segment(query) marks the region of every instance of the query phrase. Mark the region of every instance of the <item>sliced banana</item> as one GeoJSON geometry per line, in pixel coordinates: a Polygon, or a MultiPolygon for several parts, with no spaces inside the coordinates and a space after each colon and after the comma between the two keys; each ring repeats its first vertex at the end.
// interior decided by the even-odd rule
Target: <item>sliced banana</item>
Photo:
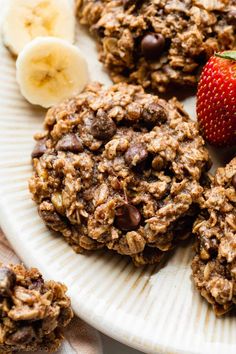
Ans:
{"type": "Polygon", "coordinates": [[[69,0],[8,0],[8,2],[3,22],[3,40],[5,44],[10,50],[14,54],[18,55],[25,45],[35,38],[41,36],[53,36],[61,38],[73,43],[74,39],[75,21],[74,9],[69,0]]]}
{"type": "Polygon", "coordinates": [[[79,49],[75,46],[61,39],[53,37],[40,37],[35,39],[25,46],[19,55],[16,64],[16,76],[22,95],[31,103],[47,108],[52,106],[60,102],[65,99],[75,95],[81,92],[85,86],[88,80],[88,71],[87,64],[79,49]]]}

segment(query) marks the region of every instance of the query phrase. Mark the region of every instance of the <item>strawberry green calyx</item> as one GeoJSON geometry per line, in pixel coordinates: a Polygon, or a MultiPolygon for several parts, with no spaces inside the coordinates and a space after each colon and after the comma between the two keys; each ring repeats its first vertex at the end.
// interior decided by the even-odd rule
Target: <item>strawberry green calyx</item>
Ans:
{"type": "Polygon", "coordinates": [[[219,53],[215,53],[215,56],[218,57],[225,59],[236,61],[236,51],[224,51],[226,52],[219,53]]]}

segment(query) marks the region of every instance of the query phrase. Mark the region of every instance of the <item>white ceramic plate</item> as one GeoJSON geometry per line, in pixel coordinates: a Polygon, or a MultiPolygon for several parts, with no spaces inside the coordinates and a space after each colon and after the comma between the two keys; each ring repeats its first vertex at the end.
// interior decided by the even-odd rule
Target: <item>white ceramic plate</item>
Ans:
{"type": "MultiPolygon", "coordinates": [[[[161,270],[151,267],[136,269],[127,259],[107,253],[95,253],[91,255],[78,255],[59,237],[47,230],[38,215],[36,205],[32,202],[27,186],[27,182],[32,172],[30,158],[30,154],[34,144],[32,137],[34,133],[41,130],[45,112],[28,104],[20,95],[15,79],[15,61],[0,43],[0,222],[14,249],[28,266],[37,266],[46,277],[60,280],[67,284],[75,312],[82,318],[101,331],[124,343],[149,353],[216,353],[236,353],[236,319],[232,317],[216,319],[211,310],[192,286],[190,275],[190,264],[193,253],[190,245],[180,247],[161,270]]],[[[98,62],[94,43],[81,29],[78,38],[78,44],[88,59],[91,78],[109,84],[109,80],[98,62]]],[[[194,100],[190,99],[185,103],[188,110],[194,112],[194,100]]]]}

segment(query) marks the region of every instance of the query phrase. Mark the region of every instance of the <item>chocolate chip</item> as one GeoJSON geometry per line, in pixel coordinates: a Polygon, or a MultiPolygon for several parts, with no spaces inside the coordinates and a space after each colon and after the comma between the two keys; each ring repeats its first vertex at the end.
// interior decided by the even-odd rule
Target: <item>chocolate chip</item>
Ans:
{"type": "Polygon", "coordinates": [[[232,184],[236,191],[236,173],[235,173],[232,178],[232,184]]]}
{"type": "Polygon", "coordinates": [[[123,231],[127,231],[136,229],[139,225],[141,220],[141,215],[138,209],[134,206],[130,204],[124,204],[116,209],[115,214],[116,214],[115,219],[115,224],[117,228],[123,231]]]}
{"type": "Polygon", "coordinates": [[[91,128],[91,132],[94,138],[98,139],[99,140],[107,140],[113,137],[113,136],[116,132],[116,125],[111,118],[110,119],[104,111],[98,111],[96,117],[93,121],[91,128]]]}
{"type": "Polygon", "coordinates": [[[34,158],[38,158],[42,156],[46,151],[47,150],[46,143],[46,139],[44,139],[46,138],[42,139],[38,141],[37,142],[32,152],[31,157],[34,158]]]}
{"type": "Polygon", "coordinates": [[[130,146],[126,152],[124,157],[127,164],[132,166],[136,166],[146,160],[148,156],[148,152],[145,147],[142,143],[138,143],[130,146]]]}
{"type": "Polygon", "coordinates": [[[150,104],[143,109],[142,116],[145,123],[151,126],[166,122],[167,118],[167,114],[165,110],[162,106],[157,103],[154,102],[150,104]]]}
{"type": "Polygon", "coordinates": [[[35,336],[35,334],[34,329],[30,326],[22,326],[22,327],[18,329],[15,333],[11,334],[6,340],[6,344],[13,345],[27,344],[30,343],[35,336]]]}
{"type": "Polygon", "coordinates": [[[143,38],[141,42],[141,47],[142,53],[146,59],[157,59],[162,53],[164,49],[165,45],[165,37],[164,39],[163,35],[159,34],[151,33],[153,34],[148,34],[143,38]]]}
{"type": "Polygon", "coordinates": [[[228,20],[231,25],[236,25],[236,10],[232,10],[228,12],[227,15],[228,20]]]}
{"type": "Polygon", "coordinates": [[[11,295],[12,288],[14,287],[16,280],[16,276],[14,272],[9,268],[3,266],[3,267],[0,268],[0,295],[6,297],[11,295]]]}
{"type": "Polygon", "coordinates": [[[59,151],[69,151],[75,153],[82,152],[83,150],[83,145],[81,140],[77,135],[73,133],[69,133],[62,137],[58,142],[56,146],[56,150],[59,151]]]}

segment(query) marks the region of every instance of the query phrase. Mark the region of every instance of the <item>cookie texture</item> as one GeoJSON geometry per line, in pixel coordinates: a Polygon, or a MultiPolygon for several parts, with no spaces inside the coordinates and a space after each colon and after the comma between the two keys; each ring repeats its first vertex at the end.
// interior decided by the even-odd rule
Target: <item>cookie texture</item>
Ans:
{"type": "Polygon", "coordinates": [[[205,191],[200,206],[202,210],[194,225],[193,231],[197,238],[197,254],[192,262],[193,278],[197,288],[203,297],[212,305],[214,310],[217,315],[222,315],[235,307],[236,301],[236,157],[224,168],[218,168],[215,176],[212,180],[211,187],[205,191]]]}
{"type": "Polygon", "coordinates": [[[109,71],[114,82],[127,81],[161,92],[165,91],[175,84],[185,86],[195,86],[199,77],[200,70],[210,56],[215,52],[231,49],[235,48],[236,22],[236,0],[150,0],[146,1],[138,0],[77,0],[77,13],[81,23],[87,25],[98,40],[100,59],[109,71]]]}
{"type": "Polygon", "coordinates": [[[191,121],[180,103],[174,98],[168,102],[153,95],[144,93],[143,87],[124,84],[117,84],[108,89],[96,83],[89,85],[82,94],[49,110],[45,120],[45,132],[36,136],[37,143],[32,154],[34,170],[29,186],[34,199],[38,203],[40,216],[50,228],[61,233],[77,253],[87,250],[95,250],[105,247],[121,254],[131,256],[136,265],[140,265],[159,262],[165,253],[172,249],[180,239],[187,237],[192,227],[192,222],[197,210],[197,204],[203,190],[199,182],[203,173],[209,166],[209,157],[202,138],[199,134],[197,123],[191,121]]]}
{"type": "Polygon", "coordinates": [[[24,351],[42,351],[52,352],[57,350],[63,339],[62,330],[70,321],[73,315],[69,299],[66,295],[66,287],[62,284],[51,281],[44,281],[38,270],[33,268],[28,270],[22,265],[11,265],[5,266],[0,263],[0,315],[1,319],[0,330],[0,352],[7,354],[24,351]]]}

